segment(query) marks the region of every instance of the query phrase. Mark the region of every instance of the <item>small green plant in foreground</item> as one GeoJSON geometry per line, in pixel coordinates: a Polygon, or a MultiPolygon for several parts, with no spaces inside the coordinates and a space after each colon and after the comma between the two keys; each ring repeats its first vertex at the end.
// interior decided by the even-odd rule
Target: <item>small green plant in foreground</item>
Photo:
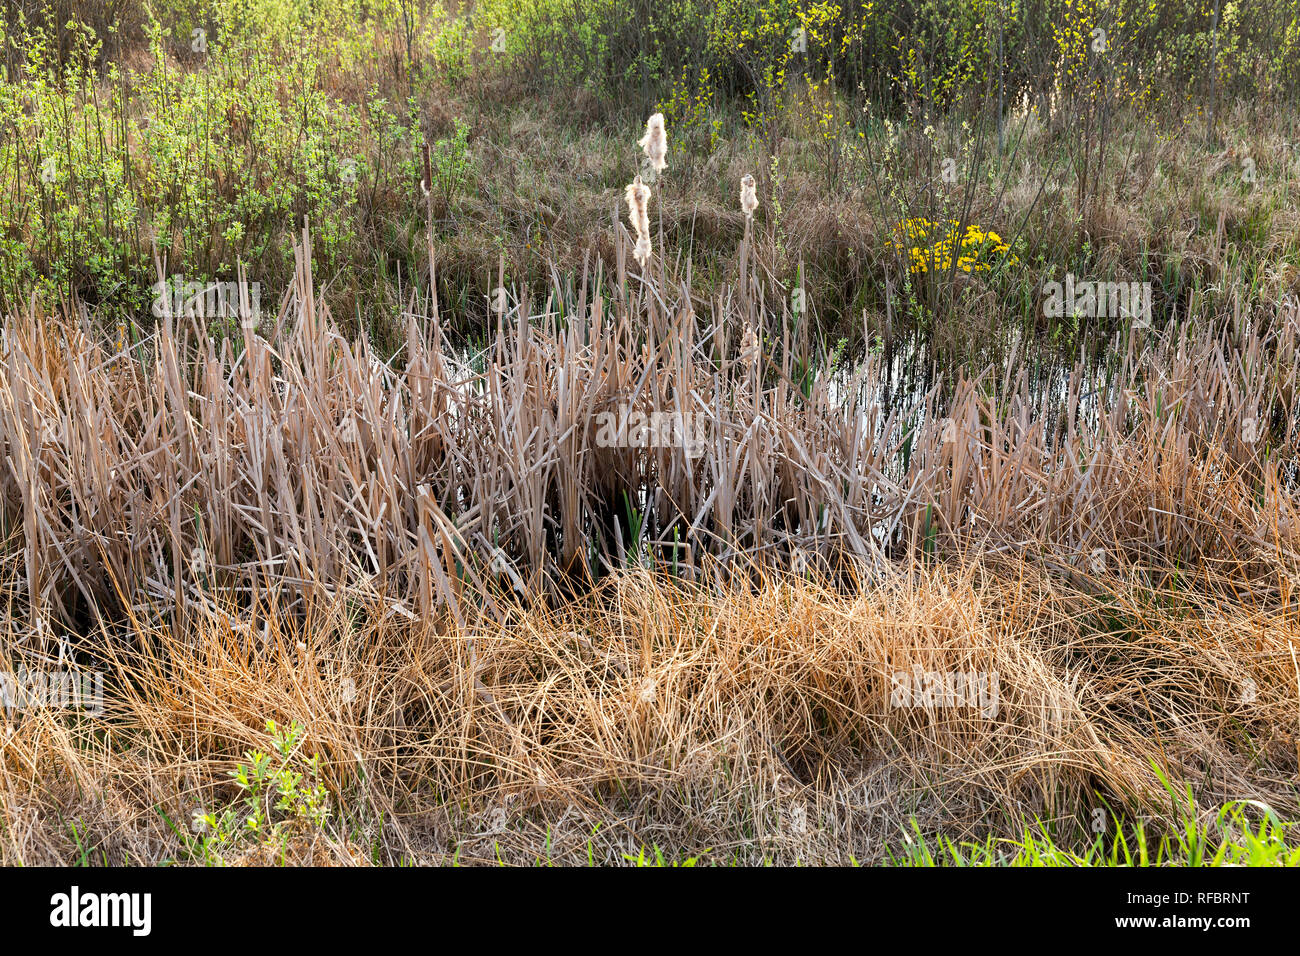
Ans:
{"type": "Polygon", "coordinates": [[[305,762],[297,751],[304,731],[296,720],[285,730],[268,720],[266,728],[272,739],[272,752],[248,751],[245,755],[248,765],[241,763],[230,774],[242,793],[242,799],[219,813],[195,811],[194,828],[205,834],[199,841],[191,841],[191,849],[207,863],[224,863],[223,853],[239,849],[254,840],[270,847],[285,844],[291,836],[323,826],[330,815],[327,790],[319,783],[319,757],[315,755],[305,762]]]}

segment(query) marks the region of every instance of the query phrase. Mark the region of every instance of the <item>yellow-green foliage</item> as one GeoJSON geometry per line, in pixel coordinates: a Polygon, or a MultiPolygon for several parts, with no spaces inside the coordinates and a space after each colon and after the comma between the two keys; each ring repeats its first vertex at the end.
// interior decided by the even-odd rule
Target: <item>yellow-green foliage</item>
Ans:
{"type": "Polygon", "coordinates": [[[635,12],[629,4],[620,4],[610,0],[586,0],[579,4],[561,0],[480,0],[473,9],[474,23],[491,52],[508,62],[522,60],[529,64],[535,77],[547,76],[572,81],[611,81],[616,79],[605,71],[610,61],[611,47],[625,31],[635,12]]]}
{"type": "MultiPolygon", "coordinates": [[[[53,290],[65,284],[140,306],[154,277],[139,252],[154,243],[175,271],[185,270],[197,278],[233,274],[237,263],[251,264],[262,279],[293,260],[281,224],[309,217],[323,268],[335,265],[356,245],[355,219],[349,212],[368,170],[362,135],[379,136],[387,110],[366,110],[333,99],[315,79],[323,69],[321,52],[311,43],[284,43],[271,60],[259,41],[220,21],[215,28],[164,25],[156,20],[145,26],[149,57],[127,73],[113,63],[101,77],[92,67],[104,44],[87,33],[78,34],[77,54],[59,62],[58,43],[48,24],[26,24],[18,37],[27,55],[23,74],[0,81],[0,123],[16,133],[0,142],[0,301],[17,301],[33,284],[53,290]],[[174,61],[177,51],[190,55],[192,30],[204,29],[203,70],[177,70],[174,61]]],[[[291,23],[294,4],[283,4],[277,28],[291,23]]],[[[386,154],[400,161],[400,152],[390,148],[386,154]]],[[[247,10],[252,0],[236,0],[247,10]]]]}
{"type": "Polygon", "coordinates": [[[694,72],[688,67],[683,67],[677,79],[673,81],[668,96],[656,103],[656,111],[664,114],[666,124],[674,130],[676,141],[706,143],[710,152],[716,149],[721,140],[722,121],[717,118],[715,103],[716,95],[709,69],[703,66],[694,72]]]}
{"type": "MultiPolygon", "coordinates": [[[[920,96],[946,110],[965,96],[981,95],[1000,81],[1006,103],[1034,89],[1076,91],[1093,86],[1128,102],[1154,102],[1164,90],[1200,89],[1210,81],[1212,59],[1219,88],[1272,93],[1295,86],[1300,45],[1295,0],[1255,4],[1222,1],[1216,25],[1213,0],[1046,0],[1031,5],[1024,0],[921,0],[916,4],[892,0],[715,0],[661,0],[645,10],[607,0],[480,0],[472,13],[478,30],[503,29],[504,52],[511,58],[523,57],[538,69],[529,76],[603,85],[608,92],[643,93],[642,83],[661,90],[689,75],[692,82],[723,94],[753,97],[752,120],[770,111],[795,73],[892,102],[920,96]]],[[[689,87],[685,94],[674,91],[667,99],[685,103],[702,95],[689,87]]]]}

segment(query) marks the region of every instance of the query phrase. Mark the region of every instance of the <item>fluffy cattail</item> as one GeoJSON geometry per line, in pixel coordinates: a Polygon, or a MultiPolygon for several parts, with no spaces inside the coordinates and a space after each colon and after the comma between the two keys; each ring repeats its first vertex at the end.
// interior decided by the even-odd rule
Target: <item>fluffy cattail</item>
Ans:
{"type": "Polygon", "coordinates": [[[651,166],[657,174],[666,168],[666,160],[667,144],[663,113],[655,113],[649,118],[644,136],[638,141],[649,160],[651,166]]]}
{"type": "Polygon", "coordinates": [[[751,364],[759,357],[759,345],[756,333],[752,325],[747,322],[739,352],[739,361],[744,364],[751,364]]]}
{"type": "Polygon", "coordinates": [[[633,250],[634,259],[644,268],[651,254],[651,244],[648,236],[639,236],[633,250]]]}
{"type": "Polygon", "coordinates": [[[648,214],[648,204],[651,193],[650,188],[643,183],[639,175],[626,188],[625,194],[629,210],[629,221],[637,238],[634,250],[634,257],[643,269],[651,253],[650,236],[650,228],[648,214]]]}
{"type": "Polygon", "coordinates": [[[748,219],[752,219],[758,204],[756,193],[756,184],[753,175],[746,174],[741,180],[740,201],[741,207],[748,219]]]}

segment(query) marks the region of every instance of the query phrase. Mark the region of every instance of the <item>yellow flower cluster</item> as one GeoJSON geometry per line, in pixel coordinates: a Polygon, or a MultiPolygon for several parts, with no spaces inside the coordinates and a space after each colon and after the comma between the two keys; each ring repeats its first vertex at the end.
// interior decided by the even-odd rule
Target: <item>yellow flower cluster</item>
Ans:
{"type": "Polygon", "coordinates": [[[1018,259],[1009,253],[1009,246],[997,232],[983,230],[973,224],[967,226],[964,233],[958,220],[931,221],[924,218],[912,218],[900,222],[894,232],[893,247],[909,259],[909,271],[914,274],[921,274],[931,271],[947,271],[952,269],[955,254],[957,268],[966,273],[986,272],[1005,258],[1007,263],[1016,264],[1018,259]]]}

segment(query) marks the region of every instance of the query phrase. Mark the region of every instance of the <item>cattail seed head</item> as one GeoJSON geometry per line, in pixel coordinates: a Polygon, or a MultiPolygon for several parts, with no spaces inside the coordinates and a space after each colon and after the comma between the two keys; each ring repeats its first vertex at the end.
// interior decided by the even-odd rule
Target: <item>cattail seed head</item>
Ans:
{"type": "Polygon", "coordinates": [[[741,207],[747,218],[752,218],[758,204],[756,193],[756,184],[753,175],[747,174],[741,179],[740,201],[741,207]]]}
{"type": "Polygon", "coordinates": [[[667,144],[663,113],[655,113],[649,118],[644,136],[638,141],[656,173],[661,172],[666,168],[666,160],[667,144]]]}
{"type": "Polygon", "coordinates": [[[637,239],[633,252],[633,255],[637,262],[644,268],[651,254],[651,244],[648,236],[642,236],[637,239]]]}
{"type": "Polygon", "coordinates": [[[648,207],[651,192],[638,175],[626,188],[625,193],[626,201],[629,208],[629,221],[637,238],[633,254],[638,263],[644,268],[651,252],[648,207]]]}
{"type": "Polygon", "coordinates": [[[738,356],[741,363],[752,364],[759,356],[759,345],[757,336],[753,326],[747,321],[738,356]]]}

